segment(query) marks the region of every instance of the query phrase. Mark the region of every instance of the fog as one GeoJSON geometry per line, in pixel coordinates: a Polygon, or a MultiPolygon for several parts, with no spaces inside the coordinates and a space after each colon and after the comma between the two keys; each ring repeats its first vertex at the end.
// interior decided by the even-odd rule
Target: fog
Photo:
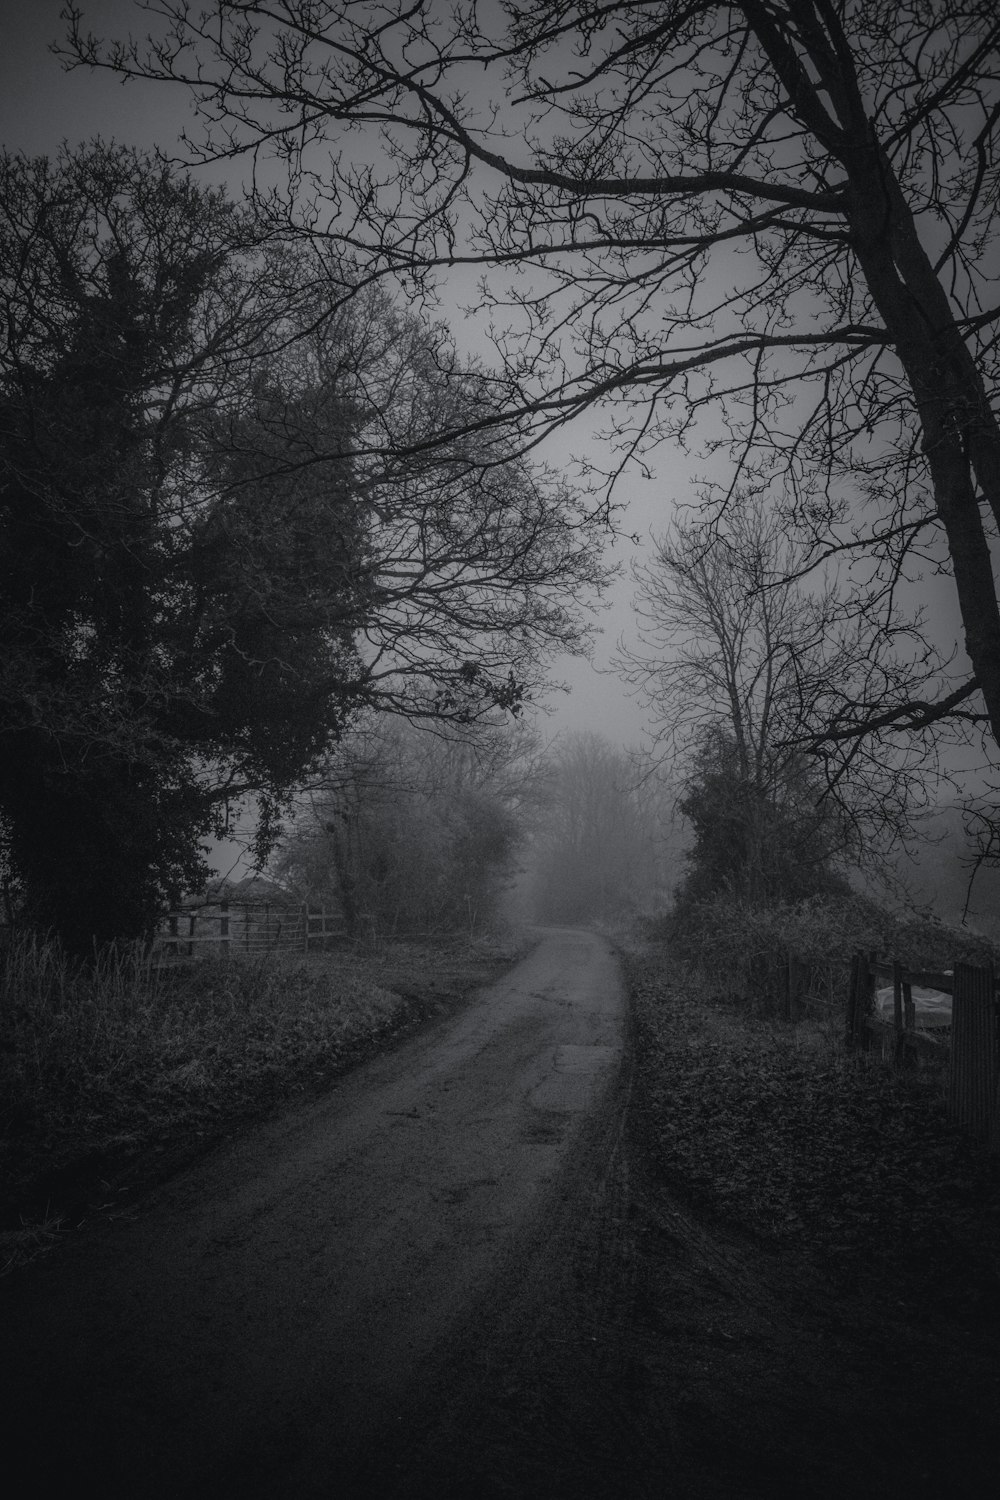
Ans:
{"type": "MultiPolygon", "coordinates": [[[[0,72],[0,136],[7,148],[31,154],[54,153],[63,141],[73,144],[98,135],[125,144],[174,152],[180,131],[193,120],[188,96],[182,87],[165,87],[139,80],[124,85],[110,76],[81,69],[68,73],[46,48],[64,34],[59,15],[64,0],[37,0],[6,14],[0,72]]],[[[634,469],[623,474],[615,487],[617,538],[609,540],[609,551],[621,571],[595,621],[597,627],[592,661],[563,657],[552,661],[551,678],[566,687],[529,706],[543,740],[556,743],[577,732],[597,732],[615,746],[642,745],[647,729],[647,713],[609,666],[620,636],[635,641],[630,569],[644,554],[651,535],[662,531],[680,507],[695,500],[697,484],[707,468],[694,454],[660,449],[656,470],[647,478],[634,469]]],[[[945,656],[960,638],[950,578],[930,576],[919,581],[920,600],[928,610],[945,656]]],[[[571,476],[574,461],[600,452],[592,414],[538,450],[538,459],[571,476]]],[[[120,35],[142,31],[147,17],[129,0],[85,0],[85,19],[94,32],[120,35]]],[[[488,358],[489,350],[473,321],[462,317],[460,307],[470,299],[468,278],[445,285],[442,308],[461,350],[488,358]]],[[[239,848],[221,847],[216,854],[222,872],[229,863],[239,869],[239,848]]],[[[955,670],[963,667],[963,653],[956,651],[955,670]]],[[[238,168],[232,186],[239,188],[238,168]]]]}

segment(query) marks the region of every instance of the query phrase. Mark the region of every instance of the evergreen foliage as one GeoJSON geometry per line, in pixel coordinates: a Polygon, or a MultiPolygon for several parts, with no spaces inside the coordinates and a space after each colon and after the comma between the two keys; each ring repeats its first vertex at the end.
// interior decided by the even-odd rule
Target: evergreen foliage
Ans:
{"type": "MultiPolygon", "coordinates": [[[[300,292],[275,300],[247,217],[225,200],[138,153],[97,145],[51,163],[7,156],[0,163],[0,293],[8,331],[0,377],[0,618],[5,650],[0,685],[0,785],[10,861],[22,885],[24,918],[37,929],[55,931],[71,952],[150,933],[160,906],[205,878],[201,839],[225,825],[224,785],[258,790],[270,809],[344,721],[353,673],[351,633],[339,628],[329,589],[310,598],[303,578],[330,556],[328,515],[347,517],[340,577],[357,571],[361,536],[347,459],[332,459],[322,487],[310,473],[311,509],[302,506],[295,479],[280,482],[284,510],[268,505],[266,486],[239,473],[257,461],[255,444],[239,447],[230,432],[221,462],[214,436],[300,292]]],[[[276,393],[250,387],[241,429],[266,423],[276,393]]],[[[348,447],[346,419],[334,409],[330,417],[348,447]]]]}
{"type": "Polygon", "coordinates": [[[502,709],[518,715],[551,649],[582,649],[588,594],[603,581],[598,518],[586,516],[566,484],[530,467],[501,437],[456,438],[460,415],[487,418],[486,380],[462,368],[444,332],[398,311],[374,288],[342,308],[338,265],[261,227],[250,212],[151,157],[99,143],[49,160],[0,157],[0,302],[7,332],[0,359],[0,812],[6,885],[24,921],[84,955],[106,942],[148,936],[161,909],[205,881],[204,839],[224,833],[230,804],[251,796],[260,808],[256,856],[266,858],[291,797],[363,706],[466,724],[502,709]]]}
{"type": "Polygon", "coordinates": [[[677,894],[681,905],[707,900],[723,894],[736,903],[765,906],[847,891],[846,881],[838,869],[841,830],[829,806],[820,801],[816,780],[802,761],[783,763],[780,778],[766,783],[747,775],[736,746],[729,737],[719,733],[706,740],[678,806],[691,825],[693,840],[687,856],[688,870],[677,894]]]}

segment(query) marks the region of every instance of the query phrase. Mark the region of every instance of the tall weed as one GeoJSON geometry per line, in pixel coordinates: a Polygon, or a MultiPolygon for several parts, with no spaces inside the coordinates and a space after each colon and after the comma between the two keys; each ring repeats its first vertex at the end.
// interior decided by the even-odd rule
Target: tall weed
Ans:
{"type": "Polygon", "coordinates": [[[308,1066],[323,1067],[336,1060],[360,1038],[389,1028],[401,1007],[401,998],[367,977],[364,963],[348,954],[293,959],[276,954],[250,960],[220,959],[175,968],[156,966],[139,947],[110,951],[87,967],[68,960],[54,944],[22,936],[7,949],[0,964],[0,1167],[9,1173],[25,1142],[47,1143],[56,1156],[133,1140],[139,1144],[184,1119],[211,1116],[266,1082],[308,1066]]]}

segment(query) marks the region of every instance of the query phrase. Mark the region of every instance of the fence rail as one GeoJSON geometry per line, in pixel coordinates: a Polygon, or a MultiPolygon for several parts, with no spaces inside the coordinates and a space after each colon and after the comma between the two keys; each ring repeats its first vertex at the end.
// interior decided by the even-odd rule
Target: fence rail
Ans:
{"type": "Polygon", "coordinates": [[[343,939],[345,926],[342,914],[314,906],[280,907],[269,904],[223,902],[178,907],[168,914],[154,945],[154,952],[166,958],[193,957],[206,954],[258,953],[281,949],[306,953],[324,949],[343,939]]]}

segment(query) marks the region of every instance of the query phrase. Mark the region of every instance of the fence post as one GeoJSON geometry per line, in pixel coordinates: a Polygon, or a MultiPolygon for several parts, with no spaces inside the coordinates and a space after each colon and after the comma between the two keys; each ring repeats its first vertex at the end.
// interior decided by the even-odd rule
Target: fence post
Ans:
{"type": "Polygon", "coordinates": [[[867,1038],[865,1021],[868,1007],[869,975],[868,964],[864,953],[857,951],[852,962],[852,972],[848,1006],[847,1045],[850,1050],[867,1048],[867,1038]]]}
{"type": "Polygon", "coordinates": [[[229,932],[229,901],[223,901],[220,905],[220,949],[223,956],[228,956],[230,951],[229,932]]]}
{"type": "Polygon", "coordinates": [[[914,1068],[918,1066],[918,1052],[916,1041],[915,1005],[913,1000],[911,982],[905,977],[902,982],[903,1022],[903,1063],[914,1068]]]}
{"type": "Polygon", "coordinates": [[[954,980],[952,1040],[948,1084],[948,1114],[953,1121],[989,1142],[994,1149],[1000,1149],[1000,1123],[997,1118],[1000,1089],[1000,1058],[998,1052],[1000,1029],[998,1025],[995,976],[992,966],[985,968],[956,964],[954,980]]]}
{"type": "Polygon", "coordinates": [[[859,1017],[861,1026],[863,1050],[870,1051],[873,1045],[873,1033],[867,1022],[875,1014],[876,1003],[875,998],[877,979],[877,952],[871,951],[863,961],[863,983],[859,1000],[860,1012],[859,1017]]]}
{"type": "Polygon", "coordinates": [[[912,989],[910,981],[904,975],[902,965],[898,962],[893,963],[893,1019],[894,1033],[893,1066],[898,1069],[916,1061],[910,1038],[915,1030],[915,1008],[912,998],[912,989]]]}
{"type": "Polygon", "coordinates": [[[845,1042],[849,1051],[858,1048],[866,1051],[870,1044],[870,1035],[867,1025],[867,1019],[872,1006],[874,953],[869,960],[860,950],[855,953],[852,963],[845,1042]]]}
{"type": "Polygon", "coordinates": [[[851,968],[845,1024],[845,1045],[848,1050],[853,1050],[856,1039],[856,1024],[857,1004],[858,972],[861,956],[859,952],[855,952],[851,961],[851,968]]]}

